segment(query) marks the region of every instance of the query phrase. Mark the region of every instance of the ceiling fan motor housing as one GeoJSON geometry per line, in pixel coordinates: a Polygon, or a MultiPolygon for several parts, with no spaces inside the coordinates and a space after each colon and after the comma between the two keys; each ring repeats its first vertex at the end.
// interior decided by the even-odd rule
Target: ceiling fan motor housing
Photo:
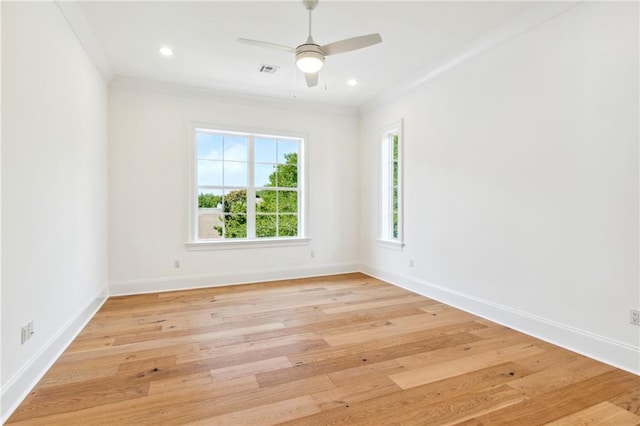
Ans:
{"type": "Polygon", "coordinates": [[[314,43],[304,43],[306,44],[299,45],[296,49],[296,59],[298,59],[301,55],[309,57],[315,57],[323,61],[325,58],[320,46],[314,43]]]}

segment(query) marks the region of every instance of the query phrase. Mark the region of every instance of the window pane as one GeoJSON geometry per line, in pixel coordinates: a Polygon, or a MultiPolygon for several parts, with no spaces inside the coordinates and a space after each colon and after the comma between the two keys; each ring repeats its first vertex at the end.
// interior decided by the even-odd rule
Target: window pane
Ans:
{"type": "Polygon", "coordinates": [[[234,213],[246,213],[247,209],[247,190],[226,190],[223,199],[223,211],[225,214],[234,213]]]}
{"type": "Polygon", "coordinates": [[[398,139],[398,135],[393,135],[393,160],[397,161],[398,159],[398,145],[399,147],[398,139]]]}
{"type": "Polygon", "coordinates": [[[198,239],[219,239],[222,235],[222,229],[223,223],[221,214],[219,209],[200,209],[198,213],[198,239]]]}
{"type": "Polygon", "coordinates": [[[394,212],[393,217],[393,238],[396,239],[398,238],[398,213],[396,212],[394,212]]]}
{"type": "Polygon", "coordinates": [[[232,214],[228,215],[224,215],[224,238],[246,238],[247,234],[247,222],[245,214],[232,214]]]}
{"type": "Polygon", "coordinates": [[[224,137],[223,145],[224,147],[224,160],[229,161],[247,161],[247,138],[240,136],[230,136],[228,135],[224,137]]]}
{"type": "Polygon", "coordinates": [[[256,213],[277,213],[277,192],[272,190],[262,190],[256,192],[256,213]]]}
{"type": "Polygon", "coordinates": [[[198,194],[198,208],[221,208],[222,198],[222,190],[199,188],[198,194]]]}
{"type": "Polygon", "coordinates": [[[198,185],[210,185],[217,186],[222,185],[223,181],[222,178],[223,162],[222,161],[202,160],[198,160],[198,169],[197,173],[198,177],[198,185]]]}
{"type": "Polygon", "coordinates": [[[278,212],[283,213],[297,213],[298,209],[298,193],[294,191],[278,191],[278,212]]]}
{"type": "Polygon", "coordinates": [[[277,167],[277,187],[283,187],[296,188],[298,185],[298,180],[297,165],[293,164],[279,164],[277,167]]]}
{"type": "Polygon", "coordinates": [[[256,237],[277,237],[276,223],[277,217],[273,215],[256,215],[256,237]]]}
{"type": "Polygon", "coordinates": [[[256,164],[254,169],[255,171],[255,187],[265,187],[269,186],[273,187],[276,186],[276,166],[273,164],[256,164]]]}
{"type": "Polygon", "coordinates": [[[222,137],[223,136],[209,133],[197,133],[196,137],[197,139],[197,155],[199,159],[211,159],[222,160],[222,137]]]}
{"type": "Polygon", "coordinates": [[[393,163],[393,186],[396,187],[398,186],[398,172],[399,168],[398,163],[397,161],[393,163]]]}
{"type": "Polygon", "coordinates": [[[277,163],[277,141],[273,139],[262,139],[256,138],[255,141],[254,151],[255,153],[255,162],[270,163],[277,163]]]}
{"type": "Polygon", "coordinates": [[[247,174],[247,162],[238,162],[224,161],[224,186],[247,186],[248,179],[247,174]]]}
{"type": "Polygon", "coordinates": [[[278,145],[277,152],[278,150],[278,163],[283,164],[297,164],[298,150],[299,144],[296,142],[283,140],[279,140],[277,145],[278,145]]]}
{"type": "Polygon", "coordinates": [[[298,220],[297,215],[278,215],[278,231],[279,236],[288,236],[290,237],[299,235],[297,231],[298,224],[298,220]]]}
{"type": "Polygon", "coordinates": [[[222,190],[200,189],[198,197],[198,239],[217,239],[222,237],[222,228],[223,224],[222,213],[222,190]]]}
{"type": "Polygon", "coordinates": [[[392,209],[393,216],[392,231],[392,238],[397,240],[398,236],[398,219],[399,207],[398,188],[393,188],[392,209]]]}
{"type": "Polygon", "coordinates": [[[398,188],[394,188],[393,190],[393,194],[392,203],[393,211],[396,212],[398,211],[398,188]]]}

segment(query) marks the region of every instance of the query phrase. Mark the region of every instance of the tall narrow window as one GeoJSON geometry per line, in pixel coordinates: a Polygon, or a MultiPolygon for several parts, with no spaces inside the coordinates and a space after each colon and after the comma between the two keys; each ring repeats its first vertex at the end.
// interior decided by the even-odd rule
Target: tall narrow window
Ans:
{"type": "Polygon", "coordinates": [[[194,230],[194,241],[205,241],[273,239],[303,237],[302,218],[302,165],[303,139],[298,138],[220,131],[200,128],[194,130],[196,149],[196,214],[194,230]]]}
{"type": "Polygon", "coordinates": [[[402,183],[402,141],[401,122],[383,131],[381,149],[380,216],[381,220],[380,225],[380,240],[383,244],[387,243],[398,248],[402,247],[402,196],[403,192],[402,183]]]}

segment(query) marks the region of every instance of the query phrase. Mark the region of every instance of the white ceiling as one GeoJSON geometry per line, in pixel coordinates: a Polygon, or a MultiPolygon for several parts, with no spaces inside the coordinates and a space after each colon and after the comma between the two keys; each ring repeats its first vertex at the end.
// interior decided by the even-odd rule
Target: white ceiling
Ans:
{"type": "Polygon", "coordinates": [[[239,43],[235,40],[240,37],[262,40],[294,47],[305,40],[307,32],[307,12],[299,0],[249,2],[236,0],[203,2],[79,2],[75,12],[83,16],[84,28],[79,28],[77,17],[70,20],[83,44],[101,50],[116,76],[134,78],[253,95],[292,99],[295,93],[298,100],[349,106],[360,106],[386,91],[403,84],[447,58],[464,51],[476,40],[542,5],[530,2],[477,2],[321,1],[313,15],[313,36],[317,43],[323,44],[355,36],[378,32],[384,40],[381,44],[357,51],[327,57],[318,88],[306,88],[301,73],[295,72],[293,54],[239,43]],[[270,75],[257,72],[261,64],[279,66],[277,73],[270,75]],[[158,47],[168,44],[174,51],[174,56],[167,58],[158,54],[158,47]],[[353,77],[361,83],[355,87],[348,87],[346,81],[353,77]]]}

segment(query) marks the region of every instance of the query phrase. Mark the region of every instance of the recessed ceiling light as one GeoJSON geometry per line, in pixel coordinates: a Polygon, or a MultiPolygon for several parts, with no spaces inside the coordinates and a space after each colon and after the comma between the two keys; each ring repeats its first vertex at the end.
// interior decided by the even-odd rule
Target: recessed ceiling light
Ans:
{"type": "Polygon", "coordinates": [[[347,84],[352,87],[358,85],[358,81],[355,79],[351,79],[347,81],[347,84]]]}
{"type": "Polygon", "coordinates": [[[163,55],[164,56],[172,56],[173,54],[173,53],[172,49],[166,46],[164,46],[159,49],[159,53],[163,55]]]}

